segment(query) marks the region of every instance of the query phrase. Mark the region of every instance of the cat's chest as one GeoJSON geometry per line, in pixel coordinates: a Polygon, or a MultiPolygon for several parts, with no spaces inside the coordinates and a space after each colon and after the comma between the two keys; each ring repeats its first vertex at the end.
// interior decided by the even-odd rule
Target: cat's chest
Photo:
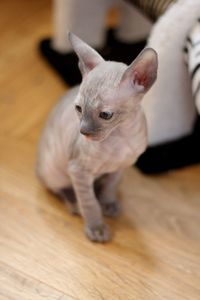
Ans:
{"type": "Polygon", "coordinates": [[[113,161],[113,162],[116,166],[118,165],[122,165],[126,166],[132,163],[135,158],[137,158],[138,154],[138,147],[142,146],[140,142],[136,140],[129,137],[124,136],[124,137],[118,140],[118,139],[112,143],[108,145],[104,148],[106,149],[104,153],[107,153],[107,156],[105,154],[105,160],[107,157],[108,162],[113,161]]]}
{"type": "Polygon", "coordinates": [[[114,172],[121,168],[125,168],[131,165],[136,161],[138,157],[144,150],[146,146],[146,140],[143,135],[137,138],[131,138],[130,136],[126,136],[114,138],[111,141],[104,143],[95,150],[97,151],[91,151],[91,153],[88,152],[88,162],[91,166],[91,170],[96,176],[100,175],[104,173],[114,172]]]}

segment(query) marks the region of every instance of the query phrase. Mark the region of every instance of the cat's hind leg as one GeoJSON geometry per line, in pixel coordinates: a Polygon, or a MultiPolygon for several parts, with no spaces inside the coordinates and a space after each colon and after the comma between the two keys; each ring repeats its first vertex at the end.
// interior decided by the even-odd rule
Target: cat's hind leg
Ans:
{"type": "Polygon", "coordinates": [[[60,198],[64,200],[65,203],[71,214],[78,215],[80,215],[80,211],[79,210],[77,201],[75,193],[73,188],[71,187],[66,187],[68,188],[63,188],[58,191],[57,193],[60,198]]]}
{"type": "Polygon", "coordinates": [[[122,176],[122,173],[123,172],[119,171],[117,172],[103,175],[98,179],[95,182],[94,186],[96,195],[102,208],[102,209],[104,216],[110,217],[114,217],[118,216],[120,212],[120,208],[119,204],[117,200],[117,187],[120,181],[122,176]]]}

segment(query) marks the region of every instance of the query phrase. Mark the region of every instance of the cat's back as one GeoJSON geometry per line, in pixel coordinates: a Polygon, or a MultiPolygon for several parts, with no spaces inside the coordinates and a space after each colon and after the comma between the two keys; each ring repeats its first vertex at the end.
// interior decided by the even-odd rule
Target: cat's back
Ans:
{"type": "Polygon", "coordinates": [[[46,123],[43,130],[40,141],[38,153],[37,168],[37,172],[39,176],[46,185],[50,187],[51,183],[52,182],[58,181],[60,185],[64,181],[66,181],[66,177],[64,173],[63,174],[63,169],[67,168],[67,163],[70,158],[72,154],[74,144],[77,138],[79,132],[79,128],[78,119],[74,107],[74,101],[76,96],[78,92],[79,87],[75,87],[65,94],[60,100],[54,107],[50,113],[46,123]],[[55,180],[56,177],[59,180],[55,180]]]}

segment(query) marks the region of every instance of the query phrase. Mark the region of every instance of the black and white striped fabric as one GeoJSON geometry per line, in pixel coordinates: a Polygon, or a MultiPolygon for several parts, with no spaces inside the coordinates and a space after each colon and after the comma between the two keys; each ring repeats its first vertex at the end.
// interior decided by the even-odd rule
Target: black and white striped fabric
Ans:
{"type": "Polygon", "coordinates": [[[189,73],[191,77],[191,81],[193,97],[195,101],[197,109],[200,115],[200,18],[199,18],[187,37],[186,42],[186,46],[184,49],[186,62],[188,66],[189,73]]]}
{"type": "Polygon", "coordinates": [[[176,0],[127,0],[130,2],[138,8],[140,9],[140,11],[153,21],[156,21],[166,10],[172,3],[176,2],[176,0]]]}

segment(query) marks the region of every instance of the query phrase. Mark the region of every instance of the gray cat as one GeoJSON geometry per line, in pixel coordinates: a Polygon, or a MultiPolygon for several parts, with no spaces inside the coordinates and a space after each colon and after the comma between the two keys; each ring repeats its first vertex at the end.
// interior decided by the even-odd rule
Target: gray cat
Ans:
{"type": "Polygon", "coordinates": [[[157,74],[157,54],[152,48],[145,48],[129,67],[122,63],[106,61],[93,49],[76,36],[70,32],[69,39],[79,59],[79,66],[83,79],[80,86],[72,89],[64,96],[51,113],[43,132],[40,143],[37,170],[39,176],[44,185],[53,192],[64,198],[73,213],[81,213],[85,223],[85,231],[90,240],[98,242],[107,242],[110,238],[110,230],[104,222],[102,215],[111,216],[116,216],[119,210],[116,197],[116,189],[125,168],[133,164],[143,152],[147,145],[147,134],[146,121],[141,105],[141,101],[144,95],[155,82],[157,74]]]}

